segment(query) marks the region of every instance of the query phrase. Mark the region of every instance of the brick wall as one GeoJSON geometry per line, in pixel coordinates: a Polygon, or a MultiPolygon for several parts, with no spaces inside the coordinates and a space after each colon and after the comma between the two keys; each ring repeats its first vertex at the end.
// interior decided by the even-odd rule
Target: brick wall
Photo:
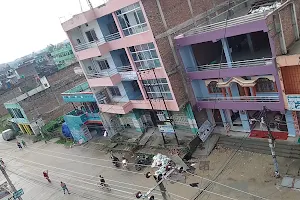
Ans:
{"type": "Polygon", "coordinates": [[[300,66],[291,66],[287,67],[282,67],[281,69],[281,73],[283,78],[283,82],[286,94],[300,94],[300,75],[299,77],[300,71],[300,66]]]}
{"type": "MultiPolygon", "coordinates": [[[[287,49],[292,46],[295,41],[295,34],[294,29],[292,25],[292,19],[291,4],[284,8],[279,11],[272,14],[268,16],[266,21],[268,26],[269,31],[268,31],[270,36],[274,42],[276,55],[282,55],[282,48],[280,44],[280,34],[276,32],[275,24],[280,24],[278,13],[280,14],[281,24],[282,28],[282,32],[284,35],[284,37],[287,49]]],[[[295,4],[297,20],[298,27],[300,28],[300,16],[299,18],[300,12],[300,0],[294,0],[295,4]]]]}

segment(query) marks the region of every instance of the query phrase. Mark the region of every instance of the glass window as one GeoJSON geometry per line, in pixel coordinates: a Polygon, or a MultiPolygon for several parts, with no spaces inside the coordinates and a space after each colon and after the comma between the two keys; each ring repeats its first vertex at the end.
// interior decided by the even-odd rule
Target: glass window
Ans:
{"type": "Polygon", "coordinates": [[[117,96],[121,96],[121,94],[119,88],[116,86],[112,87],[109,87],[109,90],[111,94],[113,97],[117,96]]]}
{"type": "Polygon", "coordinates": [[[95,61],[97,62],[101,70],[103,70],[110,69],[109,65],[107,61],[108,60],[99,60],[95,61]]]}
{"type": "Polygon", "coordinates": [[[172,100],[172,94],[171,94],[169,86],[166,79],[156,79],[158,80],[153,79],[151,80],[143,80],[143,84],[145,87],[145,89],[149,98],[152,99],[163,98],[168,100],[172,100]]]}

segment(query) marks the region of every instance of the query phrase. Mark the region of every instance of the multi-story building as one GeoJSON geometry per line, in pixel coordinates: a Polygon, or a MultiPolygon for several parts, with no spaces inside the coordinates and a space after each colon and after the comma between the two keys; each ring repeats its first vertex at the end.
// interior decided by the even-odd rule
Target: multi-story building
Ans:
{"type": "MultiPolygon", "coordinates": [[[[88,82],[95,96],[102,115],[104,127],[108,130],[109,134],[113,134],[122,130],[117,127],[130,127],[135,129],[139,132],[144,132],[145,126],[152,125],[171,125],[167,122],[171,120],[175,129],[191,130],[192,133],[197,133],[197,125],[193,114],[191,105],[189,104],[181,74],[175,61],[172,55],[170,44],[167,39],[156,39],[160,28],[157,21],[152,19],[157,11],[158,7],[152,7],[152,1],[128,0],[110,0],[106,4],[76,15],[61,24],[71,43],[76,56],[79,61],[88,82]]],[[[165,12],[169,12],[166,8],[165,12]]]]}
{"type": "Polygon", "coordinates": [[[74,110],[71,111],[64,115],[64,119],[68,126],[71,132],[72,136],[76,142],[83,143],[91,139],[96,136],[102,136],[104,131],[103,131],[101,118],[99,113],[99,109],[97,105],[96,100],[87,82],[83,82],[85,83],[80,84],[69,90],[62,93],[62,97],[65,103],[70,103],[74,106],[74,110]]]}
{"type": "Polygon", "coordinates": [[[59,44],[58,44],[51,48],[51,55],[56,65],[58,70],[64,69],[66,67],[76,62],[78,62],[77,61],[73,52],[70,44],[69,41],[65,41],[59,44]]]}
{"type": "Polygon", "coordinates": [[[228,8],[223,13],[211,19],[209,25],[200,26],[176,36],[176,43],[181,57],[184,64],[187,75],[191,82],[195,100],[199,110],[205,110],[211,123],[221,127],[225,127],[227,131],[235,131],[248,132],[262,129],[259,125],[251,122],[260,120],[259,112],[265,107],[269,109],[268,116],[273,131],[284,132],[287,136],[287,131],[290,136],[295,136],[296,127],[290,122],[292,118],[292,112],[285,110],[284,101],[282,90],[283,90],[277,70],[276,56],[287,52],[287,48],[299,37],[298,24],[299,26],[299,1],[286,1],[283,3],[276,1],[246,1],[239,4],[228,4],[228,8]]]}

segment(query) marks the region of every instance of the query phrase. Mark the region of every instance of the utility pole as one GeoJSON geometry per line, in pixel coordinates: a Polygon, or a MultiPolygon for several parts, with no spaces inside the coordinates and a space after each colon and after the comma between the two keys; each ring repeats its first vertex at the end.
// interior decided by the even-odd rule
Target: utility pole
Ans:
{"type": "Polygon", "coordinates": [[[279,168],[276,156],[275,149],[275,139],[272,134],[270,129],[270,125],[268,120],[267,117],[267,110],[265,106],[263,108],[263,113],[262,122],[260,123],[265,123],[266,126],[268,131],[268,135],[269,139],[268,138],[269,145],[271,152],[271,153],[273,160],[275,175],[276,178],[280,178],[279,168]]]}
{"type": "MultiPolygon", "coordinates": [[[[10,179],[3,166],[1,165],[0,164],[0,169],[7,181],[11,188],[12,188],[13,192],[17,192],[16,188],[15,187],[10,179]]],[[[18,197],[19,200],[22,200],[22,197],[18,197]]]]}
{"type": "MultiPolygon", "coordinates": [[[[164,200],[169,200],[167,194],[166,193],[167,191],[163,183],[163,181],[161,181],[158,185],[160,189],[163,199],[164,200]]],[[[160,181],[154,176],[153,176],[157,183],[158,182],[160,181]]]]}

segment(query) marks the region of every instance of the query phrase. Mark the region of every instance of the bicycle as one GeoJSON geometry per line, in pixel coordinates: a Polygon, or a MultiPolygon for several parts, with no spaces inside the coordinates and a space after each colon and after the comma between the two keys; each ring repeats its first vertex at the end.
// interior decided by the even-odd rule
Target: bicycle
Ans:
{"type": "Polygon", "coordinates": [[[105,191],[106,191],[110,192],[111,190],[110,186],[107,184],[106,183],[102,184],[98,182],[97,185],[99,188],[105,191]]]}

